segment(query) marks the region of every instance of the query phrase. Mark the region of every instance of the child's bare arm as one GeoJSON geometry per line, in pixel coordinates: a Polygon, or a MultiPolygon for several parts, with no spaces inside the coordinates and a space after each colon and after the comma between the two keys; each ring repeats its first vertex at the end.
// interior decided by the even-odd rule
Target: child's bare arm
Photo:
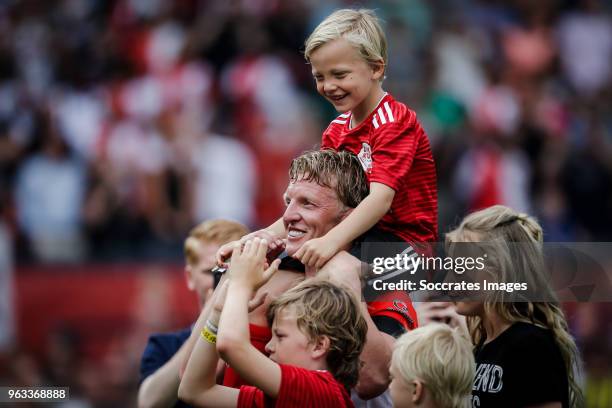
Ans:
{"type": "Polygon", "coordinates": [[[228,290],[228,299],[232,300],[226,303],[220,320],[217,348],[221,356],[241,377],[261,390],[270,397],[276,398],[280,389],[281,375],[281,370],[279,365],[266,357],[251,344],[248,323],[248,301],[256,290],[267,281],[278,268],[279,261],[275,261],[270,268],[264,270],[267,241],[256,238],[252,241],[248,241],[243,250],[237,248],[232,256],[230,271],[230,282],[228,290]]]}
{"type": "Polygon", "coordinates": [[[312,239],[304,244],[294,256],[307,266],[313,266],[316,268],[320,268],[333,256],[348,245],[355,239],[373,227],[389,210],[395,194],[393,189],[381,183],[373,182],[370,186],[370,194],[345,218],[325,235],[322,237],[312,239]]]}
{"type": "Polygon", "coordinates": [[[215,343],[214,330],[219,325],[219,311],[225,299],[225,293],[227,289],[227,282],[224,282],[217,292],[214,301],[218,304],[210,310],[202,313],[193,329],[195,342],[194,347],[190,355],[178,389],[178,395],[181,400],[195,406],[236,407],[238,400],[239,390],[215,384],[217,367],[219,361],[215,343]],[[197,339],[201,332],[206,332],[207,338],[197,339]]]}

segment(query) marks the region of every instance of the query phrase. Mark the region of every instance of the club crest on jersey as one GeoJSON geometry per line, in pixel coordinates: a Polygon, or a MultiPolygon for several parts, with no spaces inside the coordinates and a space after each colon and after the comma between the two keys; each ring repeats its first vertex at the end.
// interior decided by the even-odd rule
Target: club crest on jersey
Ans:
{"type": "Polygon", "coordinates": [[[364,142],[362,144],[362,148],[359,153],[358,156],[360,162],[363,168],[366,173],[370,173],[372,169],[372,162],[371,149],[370,145],[364,142]]]}

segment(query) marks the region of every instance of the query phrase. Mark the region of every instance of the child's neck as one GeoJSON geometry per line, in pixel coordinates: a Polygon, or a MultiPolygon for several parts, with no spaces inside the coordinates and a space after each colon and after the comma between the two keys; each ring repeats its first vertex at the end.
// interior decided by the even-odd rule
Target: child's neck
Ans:
{"type": "Polygon", "coordinates": [[[354,128],[358,126],[370,115],[386,94],[379,82],[370,94],[356,107],[352,111],[351,119],[350,128],[354,128]]]}
{"type": "Polygon", "coordinates": [[[314,359],[302,365],[302,368],[313,371],[329,371],[325,359],[318,359],[316,360],[314,359]]]}

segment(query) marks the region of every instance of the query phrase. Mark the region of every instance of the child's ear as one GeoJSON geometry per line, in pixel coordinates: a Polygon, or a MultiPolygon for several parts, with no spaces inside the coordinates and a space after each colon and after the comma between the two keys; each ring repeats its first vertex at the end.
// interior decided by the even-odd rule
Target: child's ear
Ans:
{"type": "Polygon", "coordinates": [[[184,270],[185,278],[188,289],[192,291],[195,290],[195,285],[192,278],[192,270],[191,266],[187,265],[186,265],[184,270]]]}
{"type": "Polygon", "coordinates": [[[321,358],[325,356],[329,350],[330,346],[330,341],[329,337],[323,335],[318,337],[314,342],[314,346],[312,350],[312,357],[316,359],[317,358],[321,358]]]}
{"type": "Polygon", "coordinates": [[[413,389],[412,394],[412,399],[413,403],[417,404],[421,402],[424,398],[424,386],[423,384],[420,380],[416,379],[411,381],[412,389],[413,389]]]}
{"type": "Polygon", "coordinates": [[[380,80],[384,75],[385,69],[385,63],[382,59],[377,61],[370,64],[373,72],[372,79],[376,80],[380,80]]]}

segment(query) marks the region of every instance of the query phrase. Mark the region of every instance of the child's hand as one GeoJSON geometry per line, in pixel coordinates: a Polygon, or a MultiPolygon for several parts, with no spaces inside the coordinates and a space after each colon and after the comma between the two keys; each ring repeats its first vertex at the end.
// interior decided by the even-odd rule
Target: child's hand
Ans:
{"type": "MultiPolygon", "coordinates": [[[[214,317],[210,319],[218,322],[220,314],[221,314],[224,306],[227,295],[230,280],[225,278],[225,281],[218,287],[217,292],[212,300],[214,303],[212,312],[214,317]]],[[[267,292],[260,293],[256,293],[252,299],[248,303],[248,309],[249,313],[255,309],[263,304],[267,296],[267,292]]]]}
{"type": "Polygon", "coordinates": [[[333,241],[325,237],[314,238],[304,243],[293,257],[301,261],[304,265],[318,269],[324,266],[326,262],[334,256],[339,250],[338,245],[333,241]]]}
{"type": "Polygon", "coordinates": [[[230,279],[234,282],[243,284],[255,290],[265,284],[278,269],[281,260],[276,260],[268,267],[266,260],[266,254],[268,247],[267,241],[255,238],[246,242],[243,248],[235,248],[233,252],[229,272],[230,279]]]}
{"type": "Polygon", "coordinates": [[[268,243],[269,255],[271,258],[275,258],[284,250],[285,244],[284,240],[275,236],[270,230],[262,229],[243,236],[240,240],[233,241],[223,245],[218,250],[216,254],[216,261],[219,266],[228,267],[226,260],[231,257],[234,250],[237,246],[243,247],[246,242],[255,238],[265,239],[268,243]]]}
{"type": "Polygon", "coordinates": [[[223,245],[217,250],[216,255],[216,259],[217,265],[227,268],[228,264],[225,262],[232,254],[235,248],[240,246],[240,240],[235,240],[237,241],[232,241],[223,245]]]}

